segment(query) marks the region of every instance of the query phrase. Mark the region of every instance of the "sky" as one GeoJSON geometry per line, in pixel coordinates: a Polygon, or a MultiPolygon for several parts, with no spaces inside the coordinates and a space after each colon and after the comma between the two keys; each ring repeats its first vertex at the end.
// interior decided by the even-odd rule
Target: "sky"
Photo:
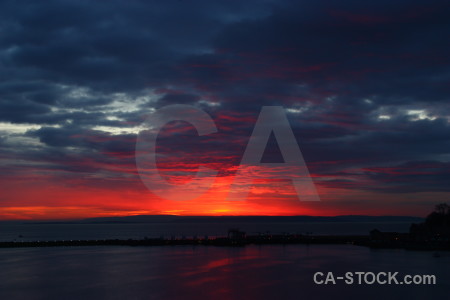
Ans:
{"type": "MultiPolygon", "coordinates": [[[[0,220],[27,219],[66,219],[144,214],[207,215],[405,215],[424,216],[438,203],[448,201],[450,194],[450,6],[447,1],[278,1],[20,1],[0,1],[0,220]],[[245,201],[232,201],[227,198],[263,106],[282,106],[321,201],[300,201],[291,181],[268,178],[255,179],[245,201]],[[217,171],[211,187],[194,199],[166,199],[148,189],[140,177],[136,164],[136,144],[138,133],[149,129],[146,121],[165,106],[179,104],[192,106],[208,113],[218,131],[201,137],[191,123],[181,120],[167,123],[157,134],[157,166],[162,178],[173,184],[190,184],[200,166],[217,171]]],[[[261,161],[268,163],[284,163],[276,137],[271,136],[261,161]]]]}

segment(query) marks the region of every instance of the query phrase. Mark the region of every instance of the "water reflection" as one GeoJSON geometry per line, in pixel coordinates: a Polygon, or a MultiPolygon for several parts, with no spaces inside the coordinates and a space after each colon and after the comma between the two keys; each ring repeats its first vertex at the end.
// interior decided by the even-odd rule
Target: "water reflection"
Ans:
{"type": "Polygon", "coordinates": [[[141,299],[288,299],[338,297],[363,297],[367,299],[392,298],[406,298],[417,299],[428,296],[444,296],[450,292],[449,275],[450,255],[434,258],[429,252],[411,252],[400,250],[371,250],[367,248],[348,245],[310,245],[263,245],[232,248],[228,247],[183,246],[165,247],[107,247],[0,249],[0,299],[20,298],[35,299],[61,298],[78,299],[128,298],[141,299]],[[334,285],[314,285],[312,278],[316,271],[342,273],[349,271],[397,271],[404,274],[436,274],[439,284],[431,286],[347,285],[341,283],[334,285]]]}

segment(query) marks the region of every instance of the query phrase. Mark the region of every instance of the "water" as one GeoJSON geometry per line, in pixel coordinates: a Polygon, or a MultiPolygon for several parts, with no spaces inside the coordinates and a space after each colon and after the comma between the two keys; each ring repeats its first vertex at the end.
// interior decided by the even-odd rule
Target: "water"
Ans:
{"type": "MultiPolygon", "coordinates": [[[[441,257],[433,257],[432,253],[398,250],[373,250],[368,248],[349,245],[263,245],[238,248],[209,246],[123,247],[100,246],[94,247],[16,248],[0,249],[0,299],[212,299],[324,299],[328,298],[403,299],[443,299],[450,293],[450,253],[441,253],[441,257]],[[346,272],[364,271],[381,272],[398,272],[402,275],[429,274],[436,275],[438,284],[429,286],[383,285],[346,285],[342,282],[332,285],[315,285],[312,276],[319,271],[332,272],[341,277],[346,272]]],[[[0,241],[23,240],[52,240],[128,238],[187,236],[224,236],[230,227],[238,227],[250,234],[261,232],[281,233],[346,234],[367,234],[373,227],[385,231],[407,232],[411,223],[328,222],[262,223],[165,223],[139,224],[30,224],[0,223],[0,241]]]]}
{"type": "Polygon", "coordinates": [[[450,291],[449,275],[450,255],[444,253],[437,259],[431,253],[399,250],[374,250],[364,247],[348,245],[263,245],[265,246],[227,247],[201,246],[109,247],[105,246],[89,247],[73,247],[0,249],[0,299],[220,299],[392,299],[445,299],[450,291]],[[313,274],[318,271],[333,272],[338,276],[350,271],[395,272],[402,274],[434,274],[437,278],[437,285],[408,286],[404,285],[346,285],[342,282],[332,285],[314,285],[313,274]]]}
{"type": "Polygon", "coordinates": [[[382,222],[378,223],[370,222],[301,222],[289,223],[285,222],[275,223],[249,223],[147,223],[141,224],[137,223],[125,224],[34,224],[0,223],[0,241],[8,241],[67,240],[90,239],[143,239],[144,237],[155,238],[162,236],[168,239],[172,236],[179,237],[206,236],[213,237],[226,235],[229,228],[238,228],[250,234],[264,233],[268,231],[274,234],[287,233],[304,233],[308,232],[317,235],[329,234],[344,235],[366,235],[374,228],[384,231],[408,232],[411,222],[382,222]]]}

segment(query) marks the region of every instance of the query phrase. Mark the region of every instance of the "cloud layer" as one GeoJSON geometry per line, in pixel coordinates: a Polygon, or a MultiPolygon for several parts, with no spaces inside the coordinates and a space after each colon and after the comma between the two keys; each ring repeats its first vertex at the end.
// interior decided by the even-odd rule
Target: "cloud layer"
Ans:
{"type": "MultiPolygon", "coordinates": [[[[421,214],[422,210],[448,198],[450,151],[450,41],[450,5],[445,1],[313,1],[309,3],[293,1],[230,1],[215,3],[208,1],[87,1],[2,1],[0,5],[0,160],[1,172],[0,218],[36,217],[30,207],[41,207],[41,217],[144,213],[229,214],[354,214],[358,213],[421,214]],[[306,162],[323,201],[319,204],[296,203],[292,187],[266,182],[258,183],[246,203],[232,204],[226,202],[225,195],[239,164],[261,108],[266,105],[284,106],[306,162]],[[167,124],[158,140],[159,164],[164,176],[192,176],[199,164],[218,170],[220,174],[213,191],[197,202],[174,203],[154,197],[139,180],[134,159],[136,137],[146,117],[157,109],[172,104],[189,104],[207,111],[216,123],[219,132],[199,138],[193,127],[184,122],[167,124]],[[45,207],[60,207],[66,214],[45,213],[45,207]]],[[[275,145],[271,141],[264,159],[275,161],[280,157],[275,145]]]]}

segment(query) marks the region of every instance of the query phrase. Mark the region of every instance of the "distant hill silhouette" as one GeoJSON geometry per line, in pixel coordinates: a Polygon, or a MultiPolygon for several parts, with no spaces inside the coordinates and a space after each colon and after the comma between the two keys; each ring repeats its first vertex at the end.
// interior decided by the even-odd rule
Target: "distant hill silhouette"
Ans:
{"type": "Polygon", "coordinates": [[[293,222],[420,222],[424,220],[423,218],[408,216],[368,216],[358,215],[336,216],[328,217],[330,216],[186,216],[164,215],[140,215],[136,216],[117,217],[95,218],[91,218],[78,221],[84,223],[167,223],[226,223],[230,222],[235,223],[245,223],[249,222],[256,223],[270,223],[293,222]]]}
{"type": "Polygon", "coordinates": [[[53,224],[109,224],[114,223],[118,224],[137,223],[286,223],[309,222],[321,222],[325,223],[332,222],[371,222],[375,223],[382,222],[408,222],[415,223],[424,222],[424,218],[412,216],[377,216],[355,215],[329,216],[309,216],[305,215],[297,216],[188,216],[166,215],[136,215],[134,216],[112,217],[103,217],[89,218],[77,220],[51,220],[46,221],[42,220],[35,220],[31,221],[22,220],[0,221],[0,223],[53,224]]]}

